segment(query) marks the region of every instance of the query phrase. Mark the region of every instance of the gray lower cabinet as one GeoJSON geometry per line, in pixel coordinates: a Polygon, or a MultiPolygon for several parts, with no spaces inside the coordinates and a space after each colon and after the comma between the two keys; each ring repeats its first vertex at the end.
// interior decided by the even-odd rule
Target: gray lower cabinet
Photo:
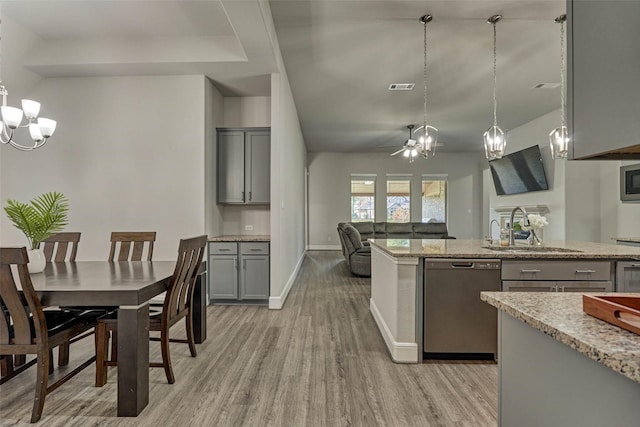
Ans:
{"type": "Polygon", "coordinates": [[[270,204],[270,128],[257,128],[255,129],[218,129],[217,134],[217,202],[223,204],[270,204]]]}
{"type": "Polygon", "coordinates": [[[533,260],[529,261],[517,260],[502,260],[502,290],[512,292],[614,292],[614,281],[612,263],[608,261],[577,261],[571,260],[557,261],[533,260]]]}
{"type": "Polygon", "coordinates": [[[269,242],[209,242],[209,296],[210,302],[231,302],[235,301],[256,302],[267,302],[269,297],[269,242]]]}

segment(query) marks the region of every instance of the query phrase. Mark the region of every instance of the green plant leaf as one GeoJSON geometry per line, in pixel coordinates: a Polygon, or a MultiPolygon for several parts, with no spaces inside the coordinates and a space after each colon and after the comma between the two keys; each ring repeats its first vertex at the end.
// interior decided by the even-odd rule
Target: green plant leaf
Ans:
{"type": "Polygon", "coordinates": [[[4,208],[7,215],[15,227],[22,231],[28,239],[30,248],[34,249],[38,248],[41,242],[47,238],[63,230],[68,223],[68,218],[69,204],[68,200],[62,193],[56,192],[49,192],[33,199],[27,204],[11,199],[7,200],[7,206],[4,208]]]}

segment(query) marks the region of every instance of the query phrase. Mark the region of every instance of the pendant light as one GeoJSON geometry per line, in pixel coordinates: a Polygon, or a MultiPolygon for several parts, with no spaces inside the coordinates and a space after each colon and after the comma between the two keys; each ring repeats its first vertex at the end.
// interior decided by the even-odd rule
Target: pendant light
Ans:
{"type": "Polygon", "coordinates": [[[435,155],[436,146],[438,135],[438,130],[434,127],[427,124],[427,24],[432,21],[433,17],[432,15],[427,14],[422,16],[419,20],[423,25],[424,32],[423,33],[423,56],[424,60],[423,67],[423,86],[424,90],[423,105],[423,124],[420,138],[418,151],[421,156],[426,159],[435,155]]]}
{"type": "Polygon", "coordinates": [[[497,125],[497,100],[496,93],[497,71],[496,46],[497,42],[496,31],[496,24],[502,19],[502,15],[493,15],[488,19],[488,23],[492,24],[493,28],[493,124],[484,134],[484,139],[485,155],[488,160],[500,159],[504,154],[506,143],[506,139],[504,131],[497,125]]]}
{"type": "Polygon", "coordinates": [[[561,62],[561,86],[560,90],[561,94],[561,123],[560,127],[554,129],[549,135],[552,158],[557,159],[566,159],[568,156],[568,148],[569,138],[566,125],[565,110],[565,87],[566,83],[565,66],[565,59],[564,28],[564,24],[566,20],[566,13],[556,18],[555,22],[560,24],[560,40],[561,62]]]}

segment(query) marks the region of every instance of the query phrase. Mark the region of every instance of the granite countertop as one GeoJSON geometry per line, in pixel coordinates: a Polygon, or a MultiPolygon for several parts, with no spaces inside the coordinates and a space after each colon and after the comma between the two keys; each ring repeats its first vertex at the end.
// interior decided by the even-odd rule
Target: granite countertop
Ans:
{"type": "MultiPolygon", "coordinates": [[[[457,258],[525,259],[598,259],[617,260],[640,259],[640,248],[613,244],[573,241],[545,241],[543,247],[534,247],[533,251],[517,250],[497,250],[487,249],[488,244],[485,240],[459,239],[369,239],[372,245],[395,257],[457,258]]],[[[526,244],[517,244],[518,248],[526,249],[526,244]]]]}
{"type": "MultiPolygon", "coordinates": [[[[481,292],[482,300],[577,351],[640,384],[640,336],[586,314],[582,310],[582,293],[571,293],[481,292]]],[[[624,295],[617,292],[617,296],[624,295]]]]}
{"type": "Polygon", "coordinates": [[[208,240],[210,242],[270,242],[270,235],[223,235],[221,236],[209,237],[208,240]]]}

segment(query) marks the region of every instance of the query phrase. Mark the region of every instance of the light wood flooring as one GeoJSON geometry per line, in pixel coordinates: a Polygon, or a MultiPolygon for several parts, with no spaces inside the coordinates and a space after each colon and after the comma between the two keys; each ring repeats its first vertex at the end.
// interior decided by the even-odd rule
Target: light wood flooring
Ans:
{"type": "MultiPolygon", "coordinates": [[[[208,311],[208,339],[198,347],[198,357],[190,358],[187,345],[171,344],[176,384],[168,385],[162,368],[150,371],[150,405],[136,418],[116,418],[117,371],[111,368],[108,383],[104,388],[93,388],[94,368],[87,369],[47,397],[40,425],[53,426],[342,426],[463,426],[477,427],[497,425],[497,365],[490,363],[459,363],[431,362],[415,365],[394,364],[390,359],[383,341],[369,311],[370,280],[350,276],[340,251],[312,251],[307,254],[298,277],[282,310],[277,311],[255,306],[209,306],[208,311]]],[[[35,369],[31,369],[0,387],[0,426],[27,425],[32,407],[35,369]]],[[[91,338],[71,347],[71,366],[93,350],[91,338]]],[[[159,361],[159,345],[151,343],[151,358],[159,361]]],[[[171,330],[177,336],[185,336],[180,323],[171,330]]]]}

